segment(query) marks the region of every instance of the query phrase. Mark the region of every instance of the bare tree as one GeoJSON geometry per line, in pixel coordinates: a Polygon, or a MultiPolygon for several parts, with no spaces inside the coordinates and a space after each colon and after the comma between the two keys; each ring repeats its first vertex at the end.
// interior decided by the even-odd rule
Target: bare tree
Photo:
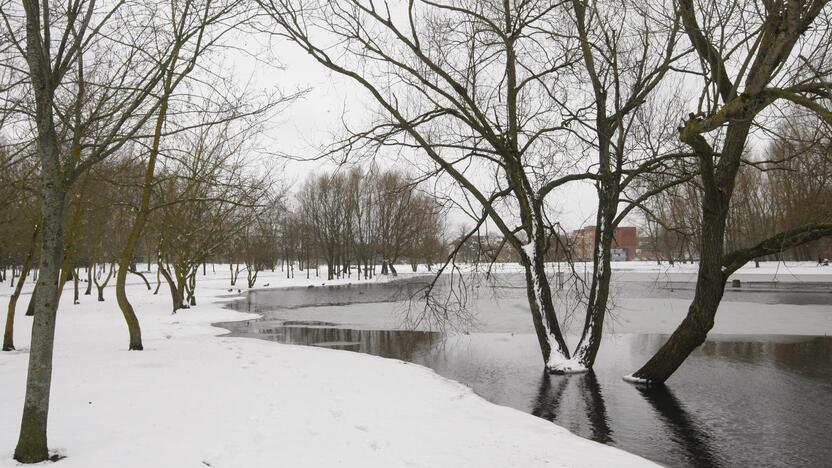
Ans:
{"type": "MultiPolygon", "coordinates": [[[[594,170],[597,197],[596,230],[592,251],[593,270],[586,299],[586,311],[582,334],[573,354],[573,370],[584,370],[592,367],[600,345],[608,302],[611,277],[611,252],[616,229],[632,210],[641,206],[652,197],[691,178],[688,174],[669,178],[661,184],[651,184],[657,173],[665,173],[683,156],[666,127],[671,115],[666,111],[674,105],[656,97],[658,91],[666,90],[665,78],[687,52],[678,50],[680,21],[671,4],[621,1],[602,3],[573,0],[572,11],[576,34],[581,50],[581,74],[591,86],[592,96],[588,103],[578,101],[574,113],[575,121],[581,124],[575,130],[579,141],[598,157],[594,170]]],[[[579,94],[584,84],[580,82],[575,94],[579,94]]]]}
{"type": "MultiPolygon", "coordinates": [[[[570,121],[553,95],[564,99],[563,73],[579,59],[577,41],[556,38],[550,33],[568,22],[558,4],[540,1],[524,2],[520,8],[510,2],[460,1],[449,2],[413,1],[398,10],[372,1],[263,1],[259,3],[275,22],[274,33],[298,45],[321,64],[362,86],[378,104],[381,110],[377,124],[367,132],[359,132],[332,151],[355,150],[365,142],[371,147],[393,145],[420,150],[433,163],[435,173],[450,178],[462,191],[476,220],[489,218],[524,264],[530,310],[545,364],[552,371],[563,371],[570,357],[554,307],[544,263],[554,228],[546,213],[546,196],[573,180],[593,180],[597,176],[582,171],[570,172],[579,164],[562,159],[564,144],[553,136],[568,129],[570,121]]],[[[428,315],[431,307],[445,302],[428,301],[428,315]]]]}
{"type": "Polygon", "coordinates": [[[781,251],[832,234],[832,220],[814,223],[778,233],[750,247],[727,252],[725,246],[726,224],[740,166],[746,153],[749,136],[754,128],[763,128],[781,113],[777,107],[787,103],[806,109],[832,124],[828,101],[832,87],[830,81],[829,45],[832,38],[827,0],[808,1],[788,0],[766,2],[756,8],[747,8],[743,1],[708,1],[695,5],[692,0],[681,0],[678,5],[684,29],[700,60],[699,80],[702,85],[697,112],[691,114],[679,128],[679,139],[696,154],[702,188],[702,220],[699,269],[694,297],[686,317],[668,340],[647,363],[632,375],[633,380],[660,383],[671,376],[693,350],[703,342],[712,326],[727,278],[749,260],[781,251]]]}
{"type": "Polygon", "coordinates": [[[91,167],[116,152],[143,128],[158,106],[151,97],[161,79],[171,56],[169,44],[159,44],[160,55],[150,60],[140,51],[152,49],[149,43],[156,38],[152,23],[136,20],[141,10],[152,5],[116,3],[108,8],[83,0],[75,0],[59,5],[29,0],[22,2],[22,11],[4,6],[1,17],[12,35],[13,50],[25,60],[26,83],[32,90],[31,118],[42,180],[41,198],[42,202],[41,249],[38,284],[34,296],[34,318],[26,393],[20,436],[15,452],[15,460],[28,463],[43,461],[49,457],[46,435],[52,364],[52,353],[64,250],[64,216],[66,195],[71,187],[91,167]],[[128,35],[128,41],[115,40],[128,35]]]}
{"type": "MultiPolygon", "coordinates": [[[[184,2],[170,2],[168,24],[163,24],[159,29],[170,38],[157,45],[169,49],[169,60],[159,63],[158,73],[163,74],[158,95],[158,109],[149,145],[141,198],[130,233],[118,260],[119,267],[116,277],[116,297],[129,331],[129,350],[143,350],[140,325],[126,292],[126,277],[132,263],[134,254],[149,214],[155,168],[169,112],[174,100],[177,87],[184,82],[195,68],[200,57],[219,44],[219,39],[231,28],[246,20],[246,11],[236,7],[237,2],[207,0],[202,2],[188,0],[184,2]]],[[[154,53],[151,49],[146,52],[154,53]]]]}

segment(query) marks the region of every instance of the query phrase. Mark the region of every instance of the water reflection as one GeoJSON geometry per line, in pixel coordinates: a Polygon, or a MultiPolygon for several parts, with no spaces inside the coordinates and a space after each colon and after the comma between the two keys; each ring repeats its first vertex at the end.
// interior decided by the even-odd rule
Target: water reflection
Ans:
{"type": "MultiPolygon", "coordinates": [[[[367,329],[343,324],[347,317],[338,309],[311,307],[298,314],[298,307],[304,307],[301,296],[293,296],[291,313],[258,300],[236,307],[270,309],[263,318],[223,325],[236,336],[248,336],[287,343],[342,349],[409,361],[434,369],[440,375],[464,383],[489,401],[523,410],[556,423],[581,436],[618,447],[669,466],[828,466],[832,451],[827,436],[832,430],[832,337],[758,336],[713,336],[697,350],[670,381],[670,387],[638,388],[623,382],[620,377],[638,366],[666,341],[666,334],[627,334],[606,336],[594,371],[583,375],[554,376],[541,372],[540,353],[533,334],[493,333],[447,336],[429,332],[388,329],[367,329]]],[[[386,293],[359,288],[336,290],[340,302],[345,295],[374,301],[386,293]]],[[[372,325],[383,327],[385,322],[372,318],[379,308],[367,307],[362,318],[372,325]]],[[[326,294],[314,295],[314,302],[329,304],[326,294]]],[[[271,292],[268,301],[279,297],[271,292]]]]}
{"type": "Polygon", "coordinates": [[[564,393],[568,387],[575,387],[575,393],[580,397],[591,436],[589,438],[598,442],[614,445],[614,443],[604,400],[599,383],[593,370],[585,374],[558,376],[543,372],[540,379],[539,390],[531,414],[560,424],[562,417],[560,404],[564,399],[564,393]]]}
{"type": "Polygon", "coordinates": [[[711,446],[710,435],[700,429],[701,425],[696,424],[692,417],[684,408],[681,402],[670,389],[663,385],[646,388],[642,387],[636,387],[645,399],[654,409],[656,413],[664,423],[669,432],[673,434],[672,440],[683,452],[687,453],[688,466],[702,467],[724,466],[715,456],[716,451],[711,446]]]}

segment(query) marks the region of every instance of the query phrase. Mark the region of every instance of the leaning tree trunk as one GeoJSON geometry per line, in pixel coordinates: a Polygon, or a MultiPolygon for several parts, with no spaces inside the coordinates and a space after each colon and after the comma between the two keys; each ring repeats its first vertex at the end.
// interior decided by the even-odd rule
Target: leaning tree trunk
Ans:
{"type": "Polygon", "coordinates": [[[707,334],[713,326],[716,312],[722,298],[727,277],[723,270],[725,231],[730,202],[741,157],[750,126],[751,119],[728,128],[720,161],[713,172],[711,168],[712,158],[710,154],[699,154],[700,164],[703,174],[702,222],[700,246],[700,260],[695,293],[687,315],[668,340],[645,365],[627,378],[637,382],[663,383],[672,375],[692,352],[705,341],[707,334]]]}
{"type": "Polygon", "coordinates": [[[37,246],[37,238],[40,230],[40,226],[35,226],[32,237],[29,250],[24,260],[16,286],[9,300],[7,315],[4,331],[4,335],[2,351],[11,351],[15,349],[13,337],[15,315],[17,302],[20,295],[26,279],[30,270],[35,250],[37,246]]]}
{"type": "Polygon", "coordinates": [[[724,217],[719,214],[721,210],[717,202],[706,193],[703,201],[704,209],[700,261],[695,294],[687,315],[668,340],[644,366],[632,374],[633,379],[650,383],[663,383],[673,374],[690,354],[705,341],[708,333],[713,326],[716,313],[724,292],[726,278],[722,270],[724,226],[724,217]]]}

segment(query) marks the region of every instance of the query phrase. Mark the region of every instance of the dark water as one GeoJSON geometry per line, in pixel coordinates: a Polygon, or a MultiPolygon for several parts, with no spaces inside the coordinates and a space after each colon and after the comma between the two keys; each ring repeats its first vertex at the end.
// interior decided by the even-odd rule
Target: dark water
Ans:
{"type": "MultiPolygon", "coordinates": [[[[594,372],[582,375],[552,376],[543,373],[539,350],[534,335],[492,332],[450,336],[424,331],[345,328],[336,315],[329,322],[297,320],[298,310],[316,310],[323,306],[362,303],[391,308],[417,286],[411,284],[259,291],[232,305],[237,309],[264,313],[262,319],[224,324],[233,334],[295,344],[322,346],[405,360],[430,367],[439,374],[464,383],[486,399],[549,419],[581,436],[621,448],[669,466],[832,466],[832,337],[767,335],[753,336],[714,335],[694,353],[665,387],[644,389],[623,382],[620,377],[638,368],[666,340],[666,335],[648,334],[606,335],[594,372]],[[292,319],[285,318],[293,308],[292,319]]],[[[805,285],[789,290],[756,294],[733,292],[749,301],[797,301],[785,303],[824,303],[832,294],[808,290],[805,285]]],[[[641,284],[627,288],[634,297],[652,297],[655,286],[641,284]]],[[[678,284],[671,294],[689,294],[678,284]]]]}

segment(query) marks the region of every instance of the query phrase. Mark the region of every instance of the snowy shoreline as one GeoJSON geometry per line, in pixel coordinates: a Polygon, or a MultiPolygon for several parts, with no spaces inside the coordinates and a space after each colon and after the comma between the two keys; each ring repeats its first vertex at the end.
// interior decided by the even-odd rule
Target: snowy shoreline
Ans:
{"type": "MultiPolygon", "coordinates": [[[[199,306],[170,315],[167,295],[154,296],[134,280],[127,288],[142,324],[146,351],[127,352],[127,332],[109,287],[104,304],[95,301],[94,296],[82,296],[80,306],[71,304],[71,294],[65,294],[59,310],[49,434],[50,447],[65,457],[56,467],[137,467],[380,466],[462,467],[467,466],[652,466],[652,462],[620,450],[580,438],[559,426],[516,410],[488,403],[463,385],[444,378],[421,366],[355,353],[220,336],[227,331],[211,324],[246,319],[254,315],[225,309],[222,304],[238,297],[226,297],[229,283],[222,273],[198,279],[199,306]]],[[[31,320],[23,316],[20,308],[15,338],[19,351],[0,354],[0,378],[4,382],[0,403],[0,466],[20,466],[11,458],[21,417],[31,320]]],[[[306,286],[305,278],[281,282],[278,273],[264,275],[260,282],[288,286],[306,286]]],[[[9,297],[5,287],[0,297],[9,297]]]]}

